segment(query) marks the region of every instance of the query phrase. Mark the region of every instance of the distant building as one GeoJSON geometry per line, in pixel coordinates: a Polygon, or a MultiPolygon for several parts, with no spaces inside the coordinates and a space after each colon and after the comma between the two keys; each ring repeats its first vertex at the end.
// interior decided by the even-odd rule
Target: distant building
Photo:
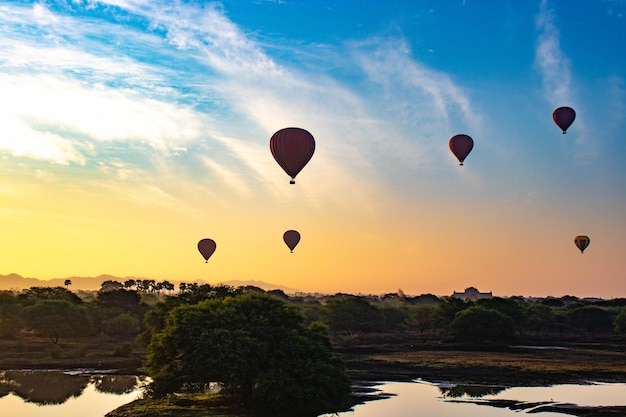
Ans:
{"type": "Polygon", "coordinates": [[[466,288],[464,292],[453,292],[452,297],[460,298],[466,300],[476,300],[482,298],[492,298],[493,296],[492,292],[480,292],[474,287],[466,288]]]}

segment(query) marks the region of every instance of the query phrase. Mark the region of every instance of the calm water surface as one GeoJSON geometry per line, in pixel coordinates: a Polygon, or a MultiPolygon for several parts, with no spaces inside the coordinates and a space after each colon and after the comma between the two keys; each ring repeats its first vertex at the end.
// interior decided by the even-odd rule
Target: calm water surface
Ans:
{"type": "MultiPolygon", "coordinates": [[[[339,417],[379,417],[383,416],[404,417],[500,417],[527,415],[539,415],[543,417],[565,417],[565,414],[548,412],[542,412],[538,414],[529,414],[530,408],[526,410],[513,410],[474,403],[478,398],[482,401],[491,400],[511,400],[521,402],[547,402],[576,404],[582,406],[620,405],[626,407],[626,384],[606,384],[558,385],[547,387],[519,387],[511,388],[476,386],[460,386],[452,384],[437,384],[419,380],[413,382],[387,382],[376,387],[384,393],[393,394],[390,398],[366,403],[355,407],[353,411],[338,414],[339,417]]],[[[335,415],[328,414],[323,417],[331,417],[335,415]]]]}
{"type": "MultiPolygon", "coordinates": [[[[491,386],[469,386],[446,383],[433,383],[421,380],[410,382],[390,382],[378,384],[375,388],[391,396],[385,399],[371,401],[355,407],[353,411],[324,416],[329,417],[379,417],[383,416],[404,417],[498,417],[529,415],[530,408],[518,411],[474,403],[492,400],[510,400],[529,403],[540,402],[569,403],[584,406],[606,406],[613,405],[626,406],[626,384],[602,384],[598,383],[557,385],[548,387],[521,387],[507,388],[491,386]]],[[[102,417],[108,412],[139,397],[144,380],[134,376],[102,375],[91,375],[78,372],[38,371],[0,371],[0,408],[2,416],[37,417],[102,417]]],[[[541,412],[540,417],[565,417],[566,414],[541,412]]]]}
{"type": "Polygon", "coordinates": [[[49,371],[32,371],[16,370],[14,371],[0,371],[0,415],[5,416],[28,417],[102,417],[108,412],[139,397],[143,380],[135,376],[105,375],[101,374],[91,375],[75,371],[71,372],[49,371]]]}

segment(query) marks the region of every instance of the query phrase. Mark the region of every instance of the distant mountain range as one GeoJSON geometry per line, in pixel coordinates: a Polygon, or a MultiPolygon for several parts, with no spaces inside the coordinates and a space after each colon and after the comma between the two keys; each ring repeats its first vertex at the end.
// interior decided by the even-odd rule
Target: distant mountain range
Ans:
{"type": "MultiPolygon", "coordinates": [[[[42,280],[35,278],[26,278],[14,273],[7,275],[0,275],[0,290],[20,290],[32,287],[39,287],[43,286],[50,287],[65,286],[65,281],[70,279],[71,283],[69,289],[73,291],[79,290],[92,291],[99,290],[102,283],[109,280],[123,283],[129,279],[140,280],[149,279],[151,278],[127,277],[118,277],[104,274],[96,277],[76,277],[58,278],[47,280],[42,280]]],[[[244,281],[238,280],[225,281],[218,283],[209,283],[201,280],[185,281],[167,280],[178,288],[180,282],[204,284],[218,285],[220,284],[229,285],[234,287],[245,286],[254,286],[267,291],[279,289],[288,294],[293,294],[300,291],[294,288],[253,280],[244,281]]],[[[158,282],[163,280],[154,280],[158,282]]]]}

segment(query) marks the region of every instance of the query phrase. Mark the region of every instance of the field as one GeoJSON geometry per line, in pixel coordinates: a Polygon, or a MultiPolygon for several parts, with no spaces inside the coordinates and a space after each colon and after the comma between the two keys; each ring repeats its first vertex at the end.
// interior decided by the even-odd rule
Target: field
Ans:
{"type": "Polygon", "coordinates": [[[480,346],[419,340],[417,336],[405,333],[401,334],[383,334],[362,336],[358,342],[348,346],[337,345],[337,349],[343,356],[354,380],[409,380],[417,378],[460,381],[476,383],[503,383],[513,385],[538,385],[586,380],[626,382],[626,343],[620,339],[597,341],[569,341],[558,344],[542,345],[521,343],[509,346],[480,346]]]}

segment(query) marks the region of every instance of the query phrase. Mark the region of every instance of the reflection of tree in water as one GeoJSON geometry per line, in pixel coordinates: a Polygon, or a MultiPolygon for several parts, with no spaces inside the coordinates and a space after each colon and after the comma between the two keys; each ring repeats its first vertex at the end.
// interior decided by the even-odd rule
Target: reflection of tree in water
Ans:
{"type": "Polygon", "coordinates": [[[53,371],[5,371],[2,380],[2,386],[8,386],[13,393],[28,402],[35,403],[39,405],[62,404],[70,398],[80,396],[89,383],[90,379],[88,376],[84,376],[68,375],[61,372],[53,371]]]}
{"type": "Polygon", "coordinates": [[[135,390],[138,384],[138,379],[134,376],[112,375],[99,375],[92,378],[95,388],[98,392],[115,394],[120,395],[129,393],[135,390]]]}
{"type": "Polygon", "coordinates": [[[505,390],[505,387],[498,386],[476,385],[457,385],[455,386],[439,386],[439,389],[443,396],[449,398],[459,398],[465,396],[473,398],[479,398],[488,395],[495,395],[505,390]]]}

